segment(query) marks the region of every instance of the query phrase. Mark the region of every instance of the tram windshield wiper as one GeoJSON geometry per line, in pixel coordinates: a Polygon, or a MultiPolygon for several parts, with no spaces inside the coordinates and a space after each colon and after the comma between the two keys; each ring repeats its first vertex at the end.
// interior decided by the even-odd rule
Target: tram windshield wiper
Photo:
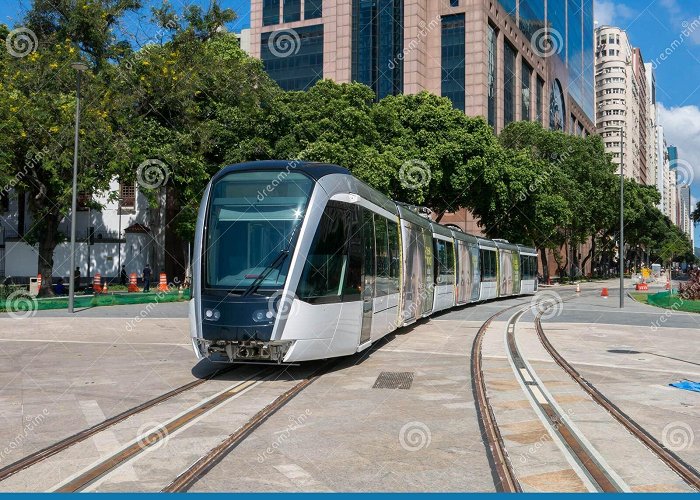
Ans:
{"type": "Polygon", "coordinates": [[[262,271],[241,295],[243,297],[248,296],[255,292],[269,275],[269,274],[283,263],[290,252],[295,234],[301,224],[301,220],[293,227],[286,245],[284,249],[280,251],[273,261],[268,265],[262,271]]]}

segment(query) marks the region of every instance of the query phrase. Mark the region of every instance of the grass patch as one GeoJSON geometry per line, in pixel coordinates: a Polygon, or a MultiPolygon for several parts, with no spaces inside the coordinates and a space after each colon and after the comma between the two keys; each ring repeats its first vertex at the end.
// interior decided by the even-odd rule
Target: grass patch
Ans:
{"type": "MultiPolygon", "coordinates": [[[[92,296],[75,295],[74,308],[87,308],[104,306],[152,303],[175,302],[189,300],[190,292],[188,288],[181,295],[178,291],[162,292],[114,293],[100,294],[92,296]]],[[[13,300],[0,300],[0,312],[14,312],[32,310],[68,309],[68,297],[34,298],[24,296],[13,300]]]]}
{"type": "Polygon", "coordinates": [[[684,299],[676,293],[672,294],[668,291],[658,293],[647,296],[647,303],[651,305],[663,308],[686,312],[700,313],[700,300],[694,300],[684,299]]]}
{"type": "Polygon", "coordinates": [[[641,303],[648,304],[648,298],[650,294],[641,292],[630,292],[630,296],[632,296],[634,300],[635,300],[641,303]]]}

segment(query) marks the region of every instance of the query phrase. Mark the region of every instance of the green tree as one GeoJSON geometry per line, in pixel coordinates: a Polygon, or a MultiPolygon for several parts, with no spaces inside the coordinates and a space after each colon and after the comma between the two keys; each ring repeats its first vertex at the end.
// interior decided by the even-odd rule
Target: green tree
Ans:
{"type": "MultiPolygon", "coordinates": [[[[59,225],[68,213],[71,197],[76,74],[69,64],[78,60],[86,61],[93,68],[83,76],[83,105],[80,133],[79,192],[88,196],[107,189],[116,167],[111,141],[104,139],[112,135],[114,101],[102,71],[109,59],[121,50],[122,44],[112,36],[112,28],[123,14],[138,7],[138,1],[50,1],[39,0],[34,2],[24,21],[22,32],[35,34],[35,39],[2,52],[0,59],[0,83],[4,90],[0,113],[10,112],[13,118],[2,124],[11,135],[4,133],[8,148],[4,154],[3,177],[12,179],[13,186],[22,201],[26,196],[31,217],[31,227],[24,236],[26,242],[38,245],[38,271],[44,276],[52,276],[54,248],[66,238],[59,230],[59,225]]],[[[42,294],[51,294],[49,279],[43,281],[42,294]]],[[[10,38],[7,45],[14,43],[10,38]]]]}

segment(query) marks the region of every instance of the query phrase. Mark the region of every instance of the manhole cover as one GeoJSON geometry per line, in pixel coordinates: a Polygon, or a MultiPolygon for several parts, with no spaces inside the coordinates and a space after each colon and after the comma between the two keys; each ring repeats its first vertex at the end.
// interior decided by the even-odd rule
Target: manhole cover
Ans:
{"type": "Polygon", "coordinates": [[[377,378],[372,388],[375,389],[410,389],[413,381],[414,372],[381,372],[377,378]]]}

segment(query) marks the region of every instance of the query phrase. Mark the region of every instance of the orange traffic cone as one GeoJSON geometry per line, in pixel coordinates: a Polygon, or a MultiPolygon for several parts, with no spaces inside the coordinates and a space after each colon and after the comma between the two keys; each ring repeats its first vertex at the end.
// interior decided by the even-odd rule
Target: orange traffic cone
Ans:
{"type": "Polygon", "coordinates": [[[130,280],[128,288],[128,292],[138,292],[139,290],[138,286],[137,285],[137,274],[135,273],[131,273],[130,276],[130,280]]]}
{"type": "Polygon", "coordinates": [[[104,286],[102,288],[102,293],[105,293],[105,295],[108,291],[108,280],[106,277],[104,280],[104,286]]]}
{"type": "Polygon", "coordinates": [[[158,288],[159,291],[166,292],[169,290],[166,273],[160,273],[160,280],[158,288]]]}
{"type": "Polygon", "coordinates": [[[665,288],[667,290],[671,290],[671,285],[670,281],[667,281],[665,288]]]}
{"type": "Polygon", "coordinates": [[[603,288],[601,294],[602,297],[607,298],[608,298],[609,295],[608,290],[607,288],[603,288]]]}
{"type": "Polygon", "coordinates": [[[577,283],[576,288],[576,293],[580,293],[581,289],[580,291],[580,285],[581,284],[577,283]]]}

